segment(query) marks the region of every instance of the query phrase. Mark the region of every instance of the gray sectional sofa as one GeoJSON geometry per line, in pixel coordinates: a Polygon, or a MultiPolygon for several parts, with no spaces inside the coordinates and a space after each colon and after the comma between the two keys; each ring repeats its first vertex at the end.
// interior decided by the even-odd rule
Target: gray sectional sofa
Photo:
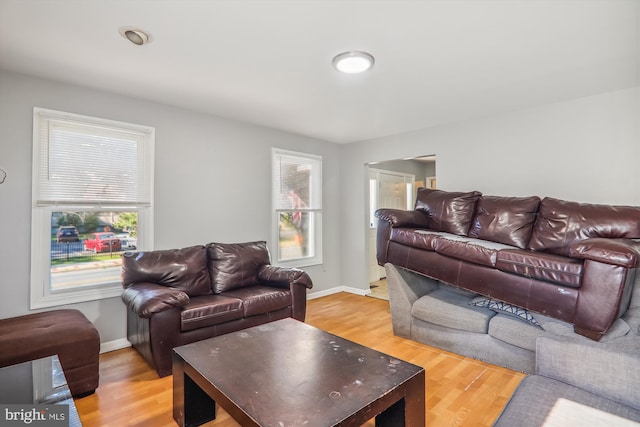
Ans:
{"type": "MultiPolygon", "coordinates": [[[[640,421],[640,291],[634,292],[627,310],[598,342],[575,333],[571,324],[504,304],[474,305],[487,299],[479,295],[454,287],[400,267],[387,263],[385,267],[387,277],[394,334],[450,351],[529,374],[522,382],[496,422],[495,426],[543,426],[549,413],[561,398],[628,419],[640,421]]],[[[640,289],[640,274],[633,284],[633,289],[640,289]]]]}

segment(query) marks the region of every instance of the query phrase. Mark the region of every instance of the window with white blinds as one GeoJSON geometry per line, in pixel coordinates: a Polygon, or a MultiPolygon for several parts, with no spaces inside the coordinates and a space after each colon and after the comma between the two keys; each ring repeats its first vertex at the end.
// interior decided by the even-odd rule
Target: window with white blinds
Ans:
{"type": "Polygon", "coordinates": [[[275,262],[279,264],[298,267],[322,263],[322,158],[319,156],[277,149],[272,150],[272,168],[274,223],[274,252],[276,256],[275,262]]]}
{"type": "Polygon", "coordinates": [[[151,177],[149,173],[148,139],[152,130],[146,128],[120,124],[107,127],[91,118],[60,118],[60,113],[40,109],[36,112],[38,120],[39,148],[38,205],[85,203],[98,203],[134,205],[151,205],[151,177]]]}
{"type": "Polygon", "coordinates": [[[120,274],[121,253],[127,250],[139,250],[153,247],[153,163],[155,130],[150,127],[34,107],[32,243],[31,309],[117,296],[121,293],[120,274]]]}

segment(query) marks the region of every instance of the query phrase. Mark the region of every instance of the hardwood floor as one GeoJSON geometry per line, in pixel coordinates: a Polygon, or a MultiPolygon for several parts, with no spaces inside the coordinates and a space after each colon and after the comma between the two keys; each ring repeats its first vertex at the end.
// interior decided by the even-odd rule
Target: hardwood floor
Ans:
{"type": "MultiPolygon", "coordinates": [[[[426,371],[426,418],[428,427],[451,426],[490,426],[498,415],[524,375],[510,370],[467,358],[394,336],[392,332],[388,301],[345,293],[340,293],[308,301],[307,323],[401,359],[424,367],[426,371]]],[[[76,400],[76,406],[84,427],[116,427],[129,426],[147,427],[177,426],[172,417],[172,377],[158,378],[134,349],[129,348],[104,354],[100,358],[100,385],[95,394],[76,400]]],[[[220,427],[238,426],[219,406],[218,419],[205,425],[220,427]]],[[[373,427],[373,421],[366,424],[373,427]]]]}

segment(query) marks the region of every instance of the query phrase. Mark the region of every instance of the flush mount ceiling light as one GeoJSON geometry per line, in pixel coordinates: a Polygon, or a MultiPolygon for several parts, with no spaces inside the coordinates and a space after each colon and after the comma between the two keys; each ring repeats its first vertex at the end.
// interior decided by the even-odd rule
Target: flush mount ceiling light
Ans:
{"type": "Polygon", "coordinates": [[[355,74],[364,72],[371,68],[375,61],[373,56],[367,52],[359,51],[348,51],[339,54],[334,57],[332,62],[334,67],[341,72],[349,74],[355,74]]]}
{"type": "Polygon", "coordinates": [[[120,27],[119,32],[123,37],[127,39],[131,42],[139,46],[150,42],[151,40],[150,36],[142,30],[132,27],[120,27]]]}

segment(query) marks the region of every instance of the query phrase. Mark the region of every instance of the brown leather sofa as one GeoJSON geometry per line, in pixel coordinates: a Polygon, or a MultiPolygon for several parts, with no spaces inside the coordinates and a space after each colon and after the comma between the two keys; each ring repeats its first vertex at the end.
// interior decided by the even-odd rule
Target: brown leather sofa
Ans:
{"type": "Polygon", "coordinates": [[[141,252],[131,252],[123,254],[122,279],[124,290],[122,298],[128,307],[127,322],[127,335],[130,342],[156,370],[160,377],[170,375],[172,368],[172,351],[174,347],[288,317],[304,321],[306,313],[306,290],[312,288],[312,281],[306,273],[299,269],[272,266],[265,241],[233,244],[213,243],[178,249],[141,252]]]}
{"type": "Polygon", "coordinates": [[[380,265],[387,263],[419,273],[433,279],[573,324],[575,332],[598,341],[609,328],[628,309],[633,283],[640,261],[640,207],[598,205],[578,203],[551,198],[483,196],[480,192],[450,192],[420,188],[414,211],[378,209],[377,258],[380,265]]]}
{"type": "Polygon", "coordinates": [[[99,363],[100,337],[96,328],[80,311],[71,309],[61,309],[13,317],[0,320],[0,367],[12,365],[48,356],[57,355],[63,370],[71,394],[76,398],[92,394],[99,385],[99,363]]]}

